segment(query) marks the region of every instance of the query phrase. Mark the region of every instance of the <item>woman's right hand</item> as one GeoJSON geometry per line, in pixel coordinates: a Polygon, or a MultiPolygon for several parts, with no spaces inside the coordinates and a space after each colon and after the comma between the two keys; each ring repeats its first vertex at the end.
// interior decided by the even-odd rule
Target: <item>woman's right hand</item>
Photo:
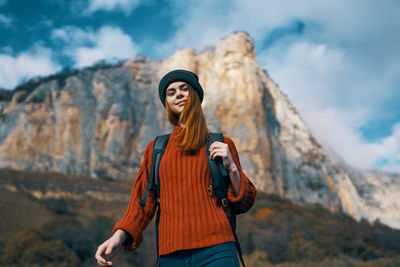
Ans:
{"type": "Polygon", "coordinates": [[[118,229],[114,234],[114,235],[100,245],[97,250],[95,256],[95,258],[100,266],[112,266],[113,264],[111,261],[111,259],[116,253],[119,249],[124,241],[128,238],[128,233],[120,229],[118,229]]]}

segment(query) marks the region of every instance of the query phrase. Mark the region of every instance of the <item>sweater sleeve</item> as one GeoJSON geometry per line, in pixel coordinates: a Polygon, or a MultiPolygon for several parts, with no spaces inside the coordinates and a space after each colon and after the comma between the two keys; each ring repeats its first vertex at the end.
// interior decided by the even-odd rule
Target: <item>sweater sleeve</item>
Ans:
{"type": "Polygon", "coordinates": [[[117,229],[121,229],[130,234],[128,238],[122,245],[122,248],[129,250],[135,250],[141,244],[143,237],[143,232],[154,216],[156,209],[156,202],[154,192],[152,189],[148,195],[145,207],[143,207],[138,203],[142,199],[148,183],[153,151],[154,139],[147,146],[144,155],[142,163],[132,188],[130,201],[127,208],[124,216],[119,220],[118,220],[113,229],[113,234],[117,229]]]}
{"type": "Polygon", "coordinates": [[[231,184],[229,184],[228,191],[227,195],[228,199],[235,210],[237,214],[246,212],[253,206],[255,199],[257,191],[255,187],[248,177],[244,173],[241,166],[237,150],[233,141],[229,137],[224,137],[224,141],[229,147],[232,158],[236,165],[238,169],[241,178],[239,195],[236,195],[231,184]]]}

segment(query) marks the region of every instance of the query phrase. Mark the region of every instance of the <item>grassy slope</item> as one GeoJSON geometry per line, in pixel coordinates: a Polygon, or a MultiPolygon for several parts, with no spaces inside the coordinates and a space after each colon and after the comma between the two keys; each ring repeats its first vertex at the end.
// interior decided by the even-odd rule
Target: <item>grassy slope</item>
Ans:
{"type": "MultiPolygon", "coordinates": [[[[0,231],[5,234],[0,235],[0,252],[4,261],[7,257],[8,266],[28,266],[40,258],[52,262],[59,260],[58,266],[96,266],[92,255],[99,244],[109,237],[114,223],[123,214],[129,198],[131,182],[97,181],[87,177],[81,177],[52,173],[24,172],[8,170],[0,170],[0,231]],[[36,199],[28,192],[40,192],[43,196],[47,191],[57,192],[52,198],[36,199]],[[45,255],[42,251],[50,251],[49,247],[54,250],[50,255],[45,255]],[[40,244],[35,248],[29,238],[40,244]],[[93,192],[100,193],[93,197],[93,192]],[[111,201],[110,196],[117,198],[111,201]],[[52,257],[56,253],[58,258],[52,257]],[[61,240],[61,243],[53,243],[61,240]]],[[[288,201],[272,195],[259,193],[254,207],[249,213],[238,217],[238,235],[247,258],[248,266],[270,266],[271,262],[279,266],[317,266],[321,263],[325,266],[395,266],[399,263],[400,247],[397,243],[400,238],[400,232],[378,224],[372,225],[366,222],[357,222],[345,215],[328,211],[319,206],[300,207],[288,201]]],[[[153,222],[145,234],[144,242],[137,252],[121,252],[116,260],[119,266],[153,266],[155,250],[153,222]]]]}

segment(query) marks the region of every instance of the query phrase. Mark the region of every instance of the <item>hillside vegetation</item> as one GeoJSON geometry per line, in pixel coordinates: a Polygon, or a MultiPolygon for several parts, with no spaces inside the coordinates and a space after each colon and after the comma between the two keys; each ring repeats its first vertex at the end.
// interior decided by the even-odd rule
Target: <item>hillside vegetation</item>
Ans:
{"type": "MultiPolygon", "coordinates": [[[[109,237],[114,224],[123,214],[129,198],[131,183],[94,180],[88,177],[70,176],[54,173],[25,172],[9,170],[0,170],[0,231],[0,266],[97,266],[93,256],[99,244],[109,237]]],[[[238,233],[248,266],[400,266],[400,231],[389,228],[377,222],[371,224],[365,221],[357,222],[348,216],[338,213],[332,213],[317,205],[301,207],[274,195],[259,193],[254,207],[248,214],[238,216],[238,233]]],[[[115,259],[116,266],[154,266],[155,252],[154,224],[151,223],[145,234],[145,240],[139,249],[134,252],[121,251],[115,259]]]]}

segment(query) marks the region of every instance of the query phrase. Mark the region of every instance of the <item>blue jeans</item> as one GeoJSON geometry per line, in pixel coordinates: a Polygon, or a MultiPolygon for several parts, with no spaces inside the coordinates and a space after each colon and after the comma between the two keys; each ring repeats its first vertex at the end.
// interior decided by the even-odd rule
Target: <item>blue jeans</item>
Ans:
{"type": "Polygon", "coordinates": [[[237,254],[236,247],[234,242],[227,242],[204,248],[185,250],[177,251],[169,254],[160,256],[160,267],[225,267],[223,266],[232,267],[240,267],[237,254]]]}

